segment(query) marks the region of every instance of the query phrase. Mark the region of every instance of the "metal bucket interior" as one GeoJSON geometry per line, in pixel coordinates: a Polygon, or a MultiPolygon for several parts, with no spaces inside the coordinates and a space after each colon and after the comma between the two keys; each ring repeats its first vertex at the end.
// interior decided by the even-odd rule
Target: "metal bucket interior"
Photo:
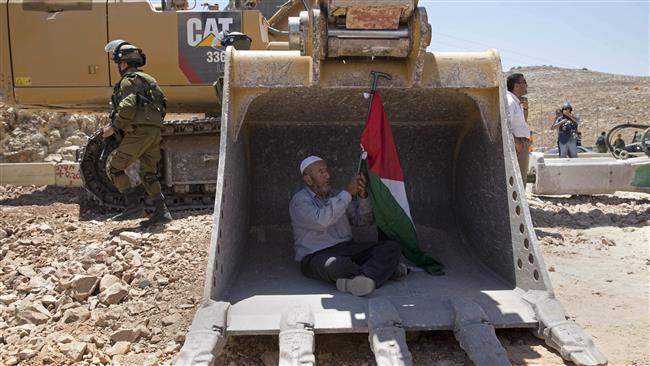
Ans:
{"type": "MultiPolygon", "coordinates": [[[[298,167],[304,157],[315,153],[327,160],[333,173],[333,187],[341,187],[356,170],[359,156],[359,138],[366,119],[368,104],[361,89],[284,88],[271,90],[255,98],[248,107],[240,129],[222,124],[220,173],[213,240],[206,291],[213,300],[229,302],[228,334],[278,334],[281,313],[291,306],[306,305],[315,313],[315,332],[367,332],[367,299],[338,292],[333,285],[303,277],[295,260],[288,205],[292,195],[304,186],[298,167]]],[[[404,89],[392,88],[379,91],[394,134],[406,182],[406,188],[421,247],[445,265],[445,276],[433,276],[420,271],[411,272],[404,281],[387,283],[369,296],[388,298],[398,311],[407,330],[453,329],[454,316],[450,301],[466,298],[480,304],[495,327],[531,327],[537,323],[533,310],[522,299],[518,284],[522,265],[515,260],[511,228],[513,176],[511,168],[506,168],[501,126],[491,134],[475,100],[459,89],[404,89]]],[[[356,240],[375,240],[376,227],[355,229],[356,240]]],[[[499,101],[498,87],[482,91],[488,100],[499,101]]],[[[546,289],[541,281],[538,286],[528,286],[546,289]]]]}

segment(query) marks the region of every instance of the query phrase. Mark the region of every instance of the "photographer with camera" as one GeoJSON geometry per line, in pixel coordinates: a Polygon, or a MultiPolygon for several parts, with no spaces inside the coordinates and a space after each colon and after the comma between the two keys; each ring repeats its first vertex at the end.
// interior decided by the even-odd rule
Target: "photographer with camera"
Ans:
{"type": "Polygon", "coordinates": [[[579,118],[573,114],[573,109],[570,103],[566,102],[556,115],[556,119],[550,129],[558,129],[558,145],[560,158],[577,158],[578,132],[578,128],[579,118]]]}

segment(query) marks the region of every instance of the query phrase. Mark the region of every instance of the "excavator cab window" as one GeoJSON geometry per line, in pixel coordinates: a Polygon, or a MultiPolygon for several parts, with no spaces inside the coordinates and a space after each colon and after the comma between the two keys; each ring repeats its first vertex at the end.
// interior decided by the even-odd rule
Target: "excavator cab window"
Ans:
{"type": "Polygon", "coordinates": [[[238,50],[249,50],[251,45],[252,39],[245,34],[238,32],[234,32],[222,31],[218,33],[215,41],[212,45],[213,48],[217,49],[221,47],[226,48],[224,47],[232,46],[238,50]]]}

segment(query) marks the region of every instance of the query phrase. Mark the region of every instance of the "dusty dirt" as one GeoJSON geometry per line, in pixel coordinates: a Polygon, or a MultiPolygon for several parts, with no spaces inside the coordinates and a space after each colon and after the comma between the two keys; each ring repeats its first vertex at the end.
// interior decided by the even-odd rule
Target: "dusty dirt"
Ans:
{"type": "MultiPolygon", "coordinates": [[[[112,214],[81,204],[80,190],[45,187],[20,187],[0,186],[0,364],[72,364],[122,364],[137,365],[170,363],[180,347],[201,296],[211,220],[210,212],[176,212],[174,223],[154,230],[140,230],[135,221],[119,223],[105,221],[112,214]],[[75,274],[100,278],[112,273],[127,290],[127,296],[113,304],[102,304],[99,289],[94,289],[85,297],[69,286],[75,274]],[[113,344],[120,339],[127,343],[113,344]]],[[[556,292],[571,317],[593,335],[595,343],[610,358],[610,365],[649,365],[649,245],[650,195],[637,192],[589,197],[529,197],[531,212],[556,292]]],[[[319,365],[374,365],[374,360],[365,334],[317,335],[316,356],[319,365]]],[[[420,332],[407,335],[416,365],[469,365],[470,361],[449,332],[420,332]]],[[[514,365],[565,365],[561,357],[526,330],[501,330],[496,332],[514,365]]],[[[269,336],[232,338],[218,365],[277,365],[277,338],[269,336]]]]}
{"type": "Polygon", "coordinates": [[[174,213],[178,221],[162,229],[140,230],[136,221],[106,222],[112,213],[80,205],[81,190],[49,187],[22,187],[0,186],[0,308],[2,316],[0,323],[0,364],[9,365],[21,360],[26,364],[69,364],[79,360],[83,364],[104,364],[114,363],[135,365],[169,363],[182,344],[195,308],[202,296],[202,273],[206,262],[211,220],[211,212],[199,211],[174,213]],[[99,285],[84,296],[74,287],[75,275],[91,276],[97,280],[112,276],[126,289],[125,298],[102,303],[99,285]],[[114,342],[127,341],[121,349],[108,350],[114,342]],[[73,344],[78,349],[66,350],[73,344]]]}

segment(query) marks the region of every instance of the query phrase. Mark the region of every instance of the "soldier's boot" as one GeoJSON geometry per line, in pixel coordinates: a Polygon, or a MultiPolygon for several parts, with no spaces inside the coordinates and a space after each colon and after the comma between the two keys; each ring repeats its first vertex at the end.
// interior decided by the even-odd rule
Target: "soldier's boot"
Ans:
{"type": "Polygon", "coordinates": [[[130,188],[125,190],[123,194],[125,198],[126,206],[123,212],[112,217],[111,220],[116,221],[120,221],[136,219],[143,217],[145,213],[143,205],[140,199],[141,197],[137,192],[135,188],[130,188]]]}
{"type": "Polygon", "coordinates": [[[172,221],[171,215],[165,203],[164,198],[157,197],[153,199],[154,211],[150,217],[146,220],[141,223],[141,226],[145,227],[160,223],[167,223],[172,221]]]}

